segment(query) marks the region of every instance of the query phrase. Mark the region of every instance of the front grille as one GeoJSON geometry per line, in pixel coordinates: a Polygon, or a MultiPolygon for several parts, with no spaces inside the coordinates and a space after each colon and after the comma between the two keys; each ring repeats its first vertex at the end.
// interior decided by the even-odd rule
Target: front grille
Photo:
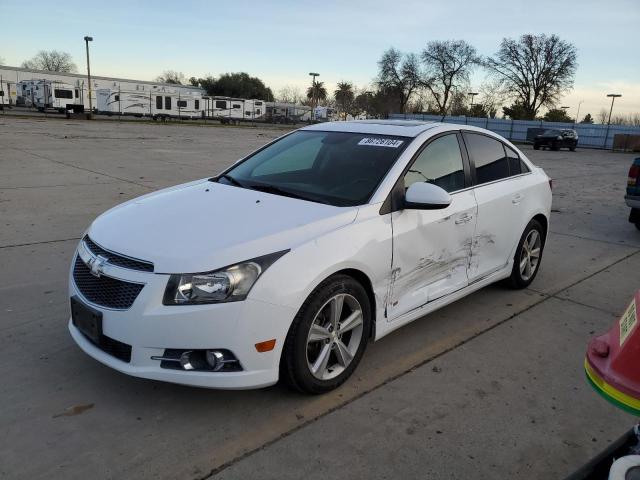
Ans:
{"type": "Polygon", "coordinates": [[[73,278],[76,286],[82,295],[88,300],[93,303],[107,308],[118,309],[126,309],[130,308],[142,289],[143,285],[124,281],[105,276],[95,277],[79,256],[76,256],[73,272],[73,278]]]}
{"type": "Polygon", "coordinates": [[[106,250],[95,243],[86,235],[83,240],[83,241],[88,250],[90,250],[95,256],[100,255],[106,258],[110,264],[129,269],[148,272],[154,272],[154,267],[153,263],[128,257],[106,250]]]}

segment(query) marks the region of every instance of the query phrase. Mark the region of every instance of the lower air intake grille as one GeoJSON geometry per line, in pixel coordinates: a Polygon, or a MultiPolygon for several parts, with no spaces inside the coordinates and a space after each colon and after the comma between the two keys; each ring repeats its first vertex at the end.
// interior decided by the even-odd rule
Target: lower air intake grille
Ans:
{"type": "Polygon", "coordinates": [[[105,276],[95,277],[79,256],[76,256],[73,273],[73,278],[76,286],[82,295],[92,303],[103,307],[122,310],[130,308],[142,289],[143,285],[124,281],[105,276]]]}

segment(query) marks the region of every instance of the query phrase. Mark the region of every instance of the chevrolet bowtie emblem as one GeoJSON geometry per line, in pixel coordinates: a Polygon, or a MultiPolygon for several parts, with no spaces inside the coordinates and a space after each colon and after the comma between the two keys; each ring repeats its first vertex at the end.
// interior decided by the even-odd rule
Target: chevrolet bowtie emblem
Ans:
{"type": "Polygon", "coordinates": [[[92,275],[99,278],[103,273],[103,269],[104,265],[109,261],[105,256],[98,255],[98,256],[90,258],[87,263],[87,267],[88,266],[92,275]]]}

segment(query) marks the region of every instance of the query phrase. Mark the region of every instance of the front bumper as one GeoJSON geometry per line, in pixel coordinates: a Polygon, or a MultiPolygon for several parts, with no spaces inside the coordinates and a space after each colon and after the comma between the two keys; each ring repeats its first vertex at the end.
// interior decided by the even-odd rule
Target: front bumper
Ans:
{"type": "Polygon", "coordinates": [[[85,353],[104,364],[123,373],[139,377],[201,387],[228,389],[258,388],[274,384],[278,379],[280,355],[287,332],[296,312],[291,308],[248,298],[244,301],[206,305],[163,306],[162,299],[169,275],[139,272],[112,266],[105,270],[106,276],[146,283],[130,309],[124,310],[109,309],[89,302],[81,293],[74,282],[72,272],[69,279],[69,297],[77,296],[81,301],[102,312],[102,329],[105,336],[131,346],[131,359],[128,363],[111,355],[94,344],[69,321],[68,327],[72,337],[85,353]],[[163,355],[165,349],[226,349],[231,351],[240,362],[243,371],[225,372],[191,371],[161,368],[160,361],[150,358],[163,355]],[[271,352],[258,353],[254,344],[275,338],[277,343],[271,352]]]}

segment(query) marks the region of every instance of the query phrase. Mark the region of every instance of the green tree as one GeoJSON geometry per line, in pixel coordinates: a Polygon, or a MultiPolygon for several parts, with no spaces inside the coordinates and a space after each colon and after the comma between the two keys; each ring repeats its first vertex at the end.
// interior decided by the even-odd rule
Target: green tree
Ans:
{"type": "Polygon", "coordinates": [[[343,113],[345,121],[355,97],[353,86],[350,82],[338,82],[334,95],[335,100],[340,110],[343,113]]]}
{"type": "Polygon", "coordinates": [[[563,109],[551,108],[553,109],[548,110],[544,116],[543,115],[543,120],[550,122],[571,122],[574,120],[567,115],[566,111],[563,109]]]}
{"type": "MultiPolygon", "coordinates": [[[[490,113],[485,106],[485,105],[477,103],[475,103],[470,107],[468,115],[472,117],[482,118],[491,117],[490,113]]],[[[494,115],[495,117],[495,112],[494,115]]]]}
{"type": "Polygon", "coordinates": [[[533,111],[522,103],[517,101],[510,106],[503,107],[503,113],[505,117],[508,117],[513,120],[531,120],[535,119],[535,112],[533,111]]]}
{"type": "Polygon", "coordinates": [[[586,124],[593,124],[594,122],[594,121],[590,113],[589,113],[587,114],[586,114],[582,121],[579,123],[586,124]]]}
{"type": "Polygon", "coordinates": [[[323,82],[316,81],[312,86],[308,87],[306,94],[308,99],[317,101],[322,100],[327,100],[327,90],[323,82]]]}
{"type": "Polygon", "coordinates": [[[248,74],[244,72],[226,73],[222,74],[217,78],[210,76],[203,78],[197,78],[193,77],[189,80],[192,85],[200,85],[210,96],[223,96],[250,99],[258,99],[268,101],[273,101],[273,95],[272,90],[268,87],[258,77],[252,77],[248,74]]]}

